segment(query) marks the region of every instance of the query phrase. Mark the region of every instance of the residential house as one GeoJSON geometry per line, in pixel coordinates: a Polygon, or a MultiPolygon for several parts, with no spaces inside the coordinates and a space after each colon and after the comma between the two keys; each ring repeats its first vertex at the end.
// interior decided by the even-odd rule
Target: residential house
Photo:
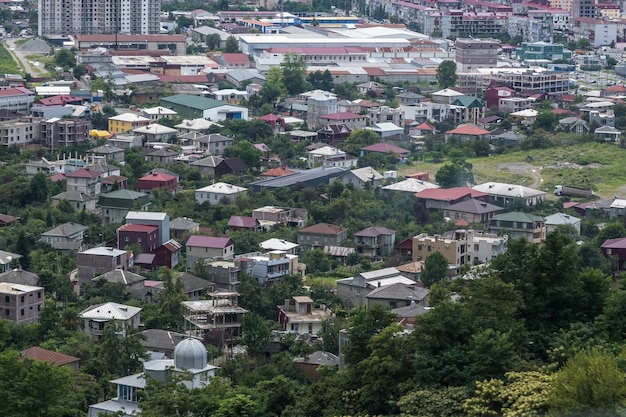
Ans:
{"type": "Polygon", "coordinates": [[[503,211],[503,208],[475,198],[469,198],[450,205],[444,209],[444,216],[452,221],[464,220],[469,224],[473,224],[477,223],[486,225],[493,216],[503,211]]]}
{"type": "Polygon", "coordinates": [[[330,164],[322,167],[305,170],[289,175],[273,178],[259,180],[250,184],[250,188],[254,191],[260,191],[263,189],[276,190],[282,188],[296,188],[306,186],[315,188],[321,185],[326,185],[330,183],[335,179],[349,170],[347,167],[333,165],[333,163],[342,164],[348,162],[352,162],[356,165],[357,160],[351,158],[346,160],[341,157],[343,159],[337,161],[329,160],[325,161],[325,164],[330,164]]]}
{"type": "Polygon", "coordinates": [[[170,235],[173,239],[182,240],[188,234],[193,234],[198,232],[200,227],[199,223],[195,222],[191,219],[184,217],[178,217],[171,220],[169,228],[170,230],[170,235]]]}
{"type": "Polygon", "coordinates": [[[43,287],[5,282],[0,282],[0,311],[4,311],[1,316],[3,319],[15,322],[19,324],[30,324],[38,322],[40,312],[44,305],[45,296],[43,287]]]}
{"type": "Polygon", "coordinates": [[[546,231],[545,218],[526,213],[516,212],[510,212],[493,216],[490,221],[489,226],[490,231],[497,234],[508,234],[514,239],[524,238],[531,243],[540,243],[545,239],[546,231]]]}
{"type": "Polygon", "coordinates": [[[357,189],[372,188],[377,188],[383,185],[384,176],[371,167],[365,167],[348,171],[343,175],[334,180],[340,182],[346,186],[350,186],[357,189]]]}
{"type": "Polygon", "coordinates": [[[425,122],[418,124],[409,128],[410,132],[409,133],[414,136],[425,136],[432,135],[436,132],[436,128],[432,125],[426,122],[425,122]]]}
{"type": "Polygon", "coordinates": [[[174,268],[179,264],[182,250],[182,245],[174,239],[171,239],[155,249],[154,253],[159,267],[161,266],[165,266],[170,269],[174,268]]]}
{"type": "Polygon", "coordinates": [[[495,132],[492,132],[491,139],[491,143],[495,145],[506,146],[510,147],[514,146],[518,146],[523,140],[527,138],[527,136],[511,131],[506,131],[499,134],[492,134],[495,132]]]}
{"type": "Polygon", "coordinates": [[[175,347],[188,337],[184,334],[166,330],[156,329],[149,329],[141,332],[143,339],[139,341],[146,349],[149,354],[154,358],[153,353],[157,353],[163,355],[164,358],[170,359],[174,357],[175,347]]]}
{"type": "Polygon", "coordinates": [[[490,109],[494,108],[499,109],[500,101],[502,99],[510,98],[516,96],[516,91],[512,88],[495,84],[492,83],[485,91],[486,106],[490,109]]]}
{"type": "Polygon", "coordinates": [[[220,182],[214,184],[195,190],[195,199],[198,204],[202,204],[206,202],[211,205],[222,204],[229,204],[234,202],[239,196],[247,195],[247,188],[220,182]]]}
{"type": "Polygon", "coordinates": [[[271,113],[262,116],[257,119],[264,121],[271,127],[274,134],[277,134],[284,131],[286,124],[284,118],[271,113]]]}
{"type": "Polygon", "coordinates": [[[19,218],[17,217],[5,214],[0,214],[0,227],[6,227],[10,226],[19,222],[19,218]]]}
{"type": "Polygon", "coordinates": [[[431,99],[433,103],[447,104],[451,104],[457,97],[464,96],[464,94],[452,89],[447,88],[431,93],[431,99]]]}
{"type": "Polygon", "coordinates": [[[292,361],[301,372],[309,379],[314,382],[320,380],[322,377],[321,369],[338,369],[339,365],[339,357],[330,352],[322,351],[317,351],[302,357],[295,357],[292,361]]]}
{"type": "Polygon", "coordinates": [[[83,248],[84,233],[88,228],[84,226],[73,222],[69,222],[42,233],[41,236],[40,241],[50,244],[54,248],[58,250],[74,250],[81,251],[83,248]]]}
{"type": "Polygon", "coordinates": [[[408,157],[410,155],[410,151],[396,146],[388,143],[378,143],[371,145],[367,146],[360,149],[361,155],[362,156],[366,155],[364,154],[372,153],[388,155],[390,154],[395,156],[399,161],[405,161],[408,157]]]}
{"type": "Polygon", "coordinates": [[[472,265],[488,262],[494,257],[505,252],[508,239],[506,236],[499,236],[492,234],[470,229],[469,230],[459,229],[453,231],[447,232],[442,235],[435,235],[421,234],[413,237],[412,258],[414,262],[419,261],[423,261],[433,253],[438,251],[447,259],[449,264],[456,268],[456,273],[460,273],[460,267],[467,264],[472,265]]]}
{"type": "Polygon", "coordinates": [[[158,239],[160,245],[167,243],[170,239],[169,231],[170,229],[170,222],[169,215],[164,212],[129,211],[125,218],[126,224],[149,225],[158,226],[158,239]]]}
{"type": "Polygon", "coordinates": [[[9,269],[2,273],[0,273],[0,282],[2,282],[32,286],[39,286],[40,282],[39,276],[34,273],[26,271],[20,268],[16,268],[14,269],[9,269]]]}
{"type": "Polygon", "coordinates": [[[18,262],[22,255],[17,254],[1,250],[0,251],[0,273],[6,272],[10,270],[13,263],[18,262]]]}
{"type": "Polygon", "coordinates": [[[178,115],[176,112],[170,109],[160,106],[155,106],[157,107],[145,108],[141,110],[141,115],[144,117],[149,119],[154,122],[158,121],[164,118],[174,118],[178,115]]]}
{"type": "Polygon", "coordinates": [[[185,119],[179,124],[174,126],[180,133],[182,135],[190,133],[199,133],[206,134],[211,128],[216,127],[220,128],[222,125],[203,118],[196,118],[191,120],[185,119]]]}
{"type": "Polygon", "coordinates": [[[138,179],[137,180],[136,186],[139,192],[143,192],[149,194],[154,190],[162,188],[166,189],[171,192],[175,193],[178,188],[178,183],[176,177],[163,173],[156,172],[151,173],[138,179]]]}
{"type": "Polygon", "coordinates": [[[90,283],[94,277],[101,275],[111,270],[120,269],[126,271],[133,263],[132,253],[130,254],[125,251],[109,247],[95,247],[78,253],[77,257],[78,271],[78,281],[79,285],[90,283]]]}
{"type": "Polygon", "coordinates": [[[445,139],[447,143],[451,138],[455,138],[463,142],[467,141],[488,140],[490,136],[490,132],[484,129],[483,129],[472,123],[464,124],[458,126],[454,129],[449,130],[445,132],[445,139]]]}
{"type": "MultiPolygon", "coordinates": [[[[109,414],[125,416],[133,416],[142,412],[139,404],[147,385],[147,381],[151,379],[165,384],[178,375],[183,377],[175,381],[182,381],[190,389],[198,389],[210,383],[210,379],[214,377],[217,367],[208,364],[206,348],[202,342],[196,339],[188,338],[178,341],[174,350],[173,359],[157,359],[144,362],[142,373],[126,376],[110,381],[112,384],[116,385],[115,392],[117,396],[109,400],[89,406],[88,417],[96,417],[109,414]]],[[[171,332],[167,332],[168,337],[174,336],[171,332]]],[[[161,336],[162,341],[165,336],[161,336]]]]}
{"type": "Polygon", "coordinates": [[[244,88],[245,85],[249,85],[253,84],[258,85],[263,85],[265,82],[265,76],[261,74],[258,70],[252,69],[236,68],[225,73],[225,77],[226,81],[232,84],[237,88],[244,88]]]}
{"type": "Polygon", "coordinates": [[[614,220],[625,215],[626,213],[626,200],[624,199],[619,199],[615,198],[611,203],[609,207],[609,216],[611,220],[614,220]]]}
{"type": "Polygon", "coordinates": [[[124,249],[128,248],[132,245],[138,245],[141,249],[141,253],[152,253],[161,244],[159,240],[159,230],[158,226],[151,225],[131,224],[125,224],[117,229],[117,245],[118,249],[124,249]]]}
{"type": "Polygon", "coordinates": [[[259,244],[262,249],[269,252],[274,251],[279,251],[283,252],[287,254],[296,254],[296,250],[299,245],[282,239],[272,238],[264,241],[259,244]]]}
{"type": "Polygon", "coordinates": [[[179,152],[169,149],[156,149],[146,154],[146,160],[151,163],[163,166],[169,166],[175,162],[175,158],[179,156],[179,152]]]}
{"type": "Polygon", "coordinates": [[[217,289],[228,291],[236,291],[239,284],[242,272],[240,260],[215,258],[213,260],[204,260],[204,266],[206,269],[207,276],[210,276],[212,281],[217,289]]]}
{"type": "Polygon", "coordinates": [[[611,262],[614,273],[618,273],[622,271],[626,270],[626,238],[616,238],[607,240],[602,244],[600,248],[603,255],[611,262]]]}
{"type": "Polygon", "coordinates": [[[603,126],[594,130],[594,133],[597,140],[602,141],[606,143],[617,143],[617,144],[621,143],[621,132],[620,130],[610,126],[603,126]]]}
{"type": "Polygon", "coordinates": [[[116,334],[126,336],[126,326],[139,329],[141,308],[110,302],[90,306],[79,314],[79,318],[83,324],[83,327],[88,336],[98,341],[102,335],[107,324],[113,324],[116,328],[116,334]]]}
{"type": "Polygon", "coordinates": [[[71,191],[82,193],[91,196],[98,196],[101,191],[101,185],[100,181],[102,176],[102,173],[89,167],[86,167],[73,172],[66,175],[66,179],[67,183],[66,188],[68,192],[73,192],[71,191]]]}
{"type": "Polygon", "coordinates": [[[319,223],[314,225],[298,230],[297,235],[297,243],[300,245],[302,252],[317,248],[321,249],[325,246],[342,246],[347,239],[347,233],[348,229],[344,227],[325,223],[319,223]]]}
{"type": "Polygon", "coordinates": [[[359,128],[363,128],[367,126],[367,118],[363,115],[357,114],[350,112],[340,112],[336,113],[328,114],[323,115],[319,118],[322,123],[328,124],[332,124],[345,125],[351,130],[359,128]]]}
{"type": "Polygon", "coordinates": [[[289,254],[284,251],[275,250],[264,254],[256,253],[238,255],[236,259],[240,262],[241,269],[249,271],[252,276],[262,285],[268,286],[280,281],[281,277],[287,275],[297,275],[304,278],[305,274],[305,265],[299,263],[299,255],[289,254]]]}
{"type": "Polygon", "coordinates": [[[213,291],[214,287],[214,282],[202,278],[188,272],[184,272],[175,277],[176,280],[180,280],[183,284],[183,290],[188,300],[193,301],[199,300],[204,298],[209,292],[213,291]]]}
{"type": "Polygon", "coordinates": [[[215,178],[220,178],[225,175],[228,174],[234,175],[238,177],[242,177],[248,174],[249,169],[245,162],[241,158],[237,157],[227,157],[220,161],[214,170],[215,174],[215,178]]]}
{"type": "Polygon", "coordinates": [[[478,120],[484,117],[485,113],[485,104],[478,98],[471,96],[464,95],[456,97],[452,102],[451,105],[458,106],[457,111],[455,114],[456,123],[470,123],[477,124],[478,120]]]}
{"type": "Polygon", "coordinates": [[[529,109],[535,104],[536,100],[530,97],[520,97],[517,96],[513,97],[502,97],[499,99],[497,109],[502,112],[507,113],[511,113],[529,109]]]}
{"type": "Polygon", "coordinates": [[[372,257],[385,256],[389,256],[393,253],[395,245],[395,231],[384,227],[374,226],[362,230],[354,234],[354,243],[357,253],[372,257]]]}
{"type": "Polygon", "coordinates": [[[198,170],[201,175],[205,175],[211,178],[216,178],[216,169],[219,164],[223,162],[224,158],[217,156],[211,156],[192,162],[190,165],[198,170]]]}
{"type": "Polygon", "coordinates": [[[424,307],[428,307],[429,290],[417,285],[417,283],[408,284],[404,283],[396,283],[394,284],[382,286],[374,289],[366,295],[366,307],[369,308],[376,304],[380,304],[391,309],[416,305],[424,307]]]}
{"type": "Polygon", "coordinates": [[[333,317],[332,311],[325,306],[315,307],[312,299],[307,296],[292,296],[293,305],[290,300],[286,300],[284,305],[277,306],[278,312],[278,321],[282,329],[289,333],[301,334],[316,335],[321,331],[323,321],[333,317]]]}
{"type": "Polygon", "coordinates": [[[230,231],[249,230],[247,231],[259,232],[263,231],[263,227],[257,218],[246,216],[236,216],[234,215],[230,217],[228,224],[228,230],[230,231]]]}
{"type": "Polygon", "coordinates": [[[191,143],[195,148],[195,150],[204,154],[218,156],[223,154],[225,150],[231,147],[233,143],[233,139],[229,137],[214,133],[212,134],[199,134],[196,132],[185,135],[179,136],[179,140],[182,141],[186,139],[190,135],[194,136],[189,139],[191,143]]]}
{"type": "Polygon", "coordinates": [[[385,192],[400,192],[409,193],[414,195],[426,189],[433,188],[440,188],[439,185],[425,181],[412,178],[408,178],[405,180],[382,187],[385,192]]]}
{"type": "Polygon", "coordinates": [[[545,217],[546,234],[558,229],[561,226],[570,226],[576,231],[576,236],[580,236],[581,219],[567,214],[561,213],[556,213],[545,217]]]}
{"type": "Polygon", "coordinates": [[[107,144],[100,146],[90,149],[89,152],[94,155],[103,157],[106,161],[111,160],[118,162],[124,162],[124,149],[114,146],[107,144]]]}
{"type": "Polygon", "coordinates": [[[58,207],[61,201],[66,200],[70,203],[70,205],[76,212],[85,211],[92,213],[96,211],[96,202],[98,197],[87,194],[77,191],[67,191],[56,195],[52,197],[52,203],[53,207],[58,207]]]}
{"type": "Polygon", "coordinates": [[[451,205],[456,204],[465,200],[473,198],[486,202],[489,201],[489,196],[485,193],[474,190],[468,187],[455,187],[447,189],[433,188],[425,189],[415,194],[418,201],[423,204],[426,209],[433,211],[444,209],[446,209],[451,205]]]}
{"type": "Polygon", "coordinates": [[[169,143],[173,141],[173,140],[179,132],[176,129],[161,125],[157,123],[150,123],[150,124],[132,129],[133,134],[142,138],[142,143],[145,145],[149,143],[169,143]]]}
{"type": "Polygon", "coordinates": [[[400,126],[390,122],[378,122],[380,123],[375,123],[366,128],[371,130],[378,134],[382,139],[386,139],[389,137],[405,133],[404,132],[404,128],[400,126]]]}
{"type": "Polygon", "coordinates": [[[80,363],[80,358],[49,350],[36,346],[20,351],[20,360],[30,359],[36,361],[42,361],[57,367],[63,366],[67,366],[73,371],[77,371],[80,363]]]}
{"type": "Polygon", "coordinates": [[[123,189],[100,195],[97,204],[100,208],[103,224],[112,224],[122,223],[129,212],[134,209],[138,209],[146,212],[150,203],[148,194],[129,190],[123,189]]]}
{"type": "Polygon", "coordinates": [[[239,294],[235,292],[223,291],[216,291],[209,294],[210,300],[184,301],[182,302],[186,327],[190,329],[189,334],[202,337],[205,333],[216,330],[224,332],[232,337],[236,337],[241,335],[241,321],[243,317],[248,311],[239,306],[238,301],[239,294]]]}
{"type": "Polygon", "coordinates": [[[321,142],[329,144],[334,144],[345,141],[349,137],[352,130],[345,124],[332,123],[326,125],[317,131],[317,139],[321,142]]]}
{"type": "Polygon", "coordinates": [[[503,205],[505,206],[511,203],[516,199],[520,198],[529,206],[538,204],[545,200],[546,194],[545,192],[533,189],[528,187],[512,184],[488,182],[479,185],[473,186],[473,189],[490,195],[490,202],[503,205]]]}
{"type": "Polygon", "coordinates": [[[253,210],[252,217],[259,220],[264,227],[278,227],[282,226],[293,227],[305,227],[308,219],[308,212],[306,209],[271,206],[264,206],[253,210]]]}
{"type": "Polygon", "coordinates": [[[132,272],[119,269],[115,269],[93,278],[92,281],[95,282],[103,280],[109,283],[119,284],[123,286],[125,291],[130,294],[133,298],[145,301],[149,301],[153,299],[148,295],[148,291],[145,286],[146,277],[132,272]]]}
{"type": "Polygon", "coordinates": [[[251,68],[253,64],[251,60],[249,55],[244,53],[223,53],[215,57],[217,62],[221,65],[226,68],[251,68]]]}
{"type": "Polygon", "coordinates": [[[186,252],[187,268],[193,270],[197,262],[200,260],[215,258],[232,259],[234,256],[234,242],[230,239],[226,237],[214,237],[193,235],[186,241],[186,252]]]}
{"type": "Polygon", "coordinates": [[[353,308],[367,305],[367,295],[375,289],[398,283],[409,285],[415,284],[414,281],[404,276],[396,268],[390,267],[379,270],[359,273],[353,277],[337,280],[337,294],[347,308],[353,308]]]}
{"type": "Polygon", "coordinates": [[[357,160],[351,157],[345,152],[331,146],[324,146],[319,148],[312,150],[307,153],[307,167],[312,168],[318,166],[329,167],[327,166],[344,167],[349,168],[357,165],[357,160]]]}
{"type": "Polygon", "coordinates": [[[136,129],[141,127],[146,126],[151,123],[150,119],[139,115],[134,113],[124,113],[119,115],[113,116],[108,119],[108,132],[115,134],[124,133],[128,133],[136,129]]]}

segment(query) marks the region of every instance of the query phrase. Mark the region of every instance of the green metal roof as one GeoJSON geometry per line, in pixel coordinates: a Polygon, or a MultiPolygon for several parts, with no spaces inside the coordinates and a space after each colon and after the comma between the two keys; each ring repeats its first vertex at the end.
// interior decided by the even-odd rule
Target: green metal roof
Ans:
{"type": "Polygon", "coordinates": [[[113,191],[109,193],[103,194],[104,197],[119,199],[132,199],[132,200],[145,196],[147,196],[147,194],[130,190],[125,189],[121,189],[119,190],[113,191]]]}
{"type": "Polygon", "coordinates": [[[484,105],[480,100],[475,97],[464,95],[465,96],[460,96],[456,97],[452,103],[452,105],[459,105],[461,106],[470,108],[471,107],[484,107],[484,105]]]}
{"type": "Polygon", "coordinates": [[[205,97],[185,94],[180,94],[172,96],[160,98],[162,102],[175,104],[199,110],[205,110],[230,104],[221,101],[205,97]]]}

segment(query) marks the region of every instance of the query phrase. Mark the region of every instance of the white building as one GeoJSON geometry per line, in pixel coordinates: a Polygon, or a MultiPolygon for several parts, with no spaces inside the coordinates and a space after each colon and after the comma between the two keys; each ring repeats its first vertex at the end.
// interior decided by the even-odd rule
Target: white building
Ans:
{"type": "Polygon", "coordinates": [[[141,115],[144,117],[149,119],[153,121],[157,121],[163,118],[169,118],[176,117],[177,113],[170,109],[160,106],[142,109],[141,115]]]}
{"type": "Polygon", "coordinates": [[[325,306],[315,307],[312,298],[305,296],[294,296],[292,298],[294,303],[292,305],[291,300],[285,300],[285,304],[277,306],[278,310],[278,320],[282,328],[289,333],[316,335],[321,331],[323,321],[334,316],[332,311],[325,306]]]}
{"type": "Polygon", "coordinates": [[[561,213],[555,213],[545,218],[546,232],[547,234],[555,230],[560,226],[572,226],[575,230],[577,236],[580,235],[581,219],[567,214],[561,213]]]}
{"type": "Polygon", "coordinates": [[[83,323],[84,330],[89,336],[97,340],[101,337],[106,325],[110,323],[115,324],[117,333],[125,336],[126,326],[138,329],[140,321],[140,314],[141,308],[111,302],[91,306],[84,310],[79,314],[79,318],[83,323]]]}
{"type": "Polygon", "coordinates": [[[207,202],[212,205],[225,202],[233,203],[238,196],[247,194],[247,188],[220,182],[195,190],[195,198],[197,203],[200,204],[207,202]]]}
{"type": "Polygon", "coordinates": [[[546,192],[519,185],[493,182],[488,182],[472,187],[472,189],[489,194],[494,199],[491,201],[495,204],[506,205],[511,203],[517,198],[522,198],[527,205],[535,205],[545,200],[546,196],[546,192]]]}

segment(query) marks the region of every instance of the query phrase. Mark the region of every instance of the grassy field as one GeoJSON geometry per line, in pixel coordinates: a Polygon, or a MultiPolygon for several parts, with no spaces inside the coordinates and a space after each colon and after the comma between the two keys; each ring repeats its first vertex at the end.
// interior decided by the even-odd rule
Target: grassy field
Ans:
{"type": "Polygon", "coordinates": [[[49,65],[53,65],[54,61],[54,57],[49,55],[41,54],[32,54],[24,56],[29,62],[34,72],[36,70],[35,76],[39,76],[46,77],[51,75],[50,70],[45,66],[49,65]],[[42,64],[37,66],[33,65],[34,62],[38,62],[42,64]]]}
{"type": "MultiPolygon", "coordinates": [[[[626,150],[612,144],[587,143],[563,147],[558,147],[547,149],[514,152],[482,158],[467,159],[472,165],[476,183],[491,181],[514,183],[529,186],[536,182],[537,176],[531,171],[535,169],[540,174],[542,181],[539,189],[551,193],[556,184],[593,188],[601,197],[610,197],[614,195],[626,196],[626,150]],[[524,167],[525,163],[530,164],[524,167]]],[[[445,162],[436,164],[420,162],[400,168],[398,175],[404,175],[421,171],[428,172],[433,180],[437,171],[445,162]]]]}
{"type": "Polygon", "coordinates": [[[20,72],[20,70],[9,51],[5,48],[4,44],[0,43],[0,73],[4,74],[7,73],[15,74],[20,72]]]}

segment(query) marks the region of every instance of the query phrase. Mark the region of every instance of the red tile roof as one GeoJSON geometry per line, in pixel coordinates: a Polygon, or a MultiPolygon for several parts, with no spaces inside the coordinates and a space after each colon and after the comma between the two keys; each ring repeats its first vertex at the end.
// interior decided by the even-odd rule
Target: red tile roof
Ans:
{"type": "Polygon", "coordinates": [[[281,120],[285,120],[281,117],[271,113],[269,114],[268,114],[258,117],[259,120],[274,122],[281,120]]]}
{"type": "Polygon", "coordinates": [[[89,168],[82,168],[82,169],[66,175],[66,177],[71,178],[96,178],[100,176],[102,172],[94,171],[93,171],[89,168]]]}
{"type": "Polygon", "coordinates": [[[230,238],[226,237],[213,237],[205,236],[193,235],[187,240],[186,246],[200,247],[211,248],[224,248],[234,244],[230,238]]]}
{"type": "Polygon", "coordinates": [[[626,92],[626,86],[620,85],[613,85],[615,86],[611,86],[604,89],[604,92],[614,93],[617,92],[626,92]]]}
{"type": "Polygon", "coordinates": [[[347,231],[347,228],[340,226],[324,223],[319,223],[299,230],[298,233],[310,234],[331,235],[337,235],[342,232],[347,231]]]}
{"type": "Polygon", "coordinates": [[[125,224],[118,228],[118,232],[125,232],[144,233],[149,234],[159,230],[158,226],[152,225],[130,224],[125,224]]]}
{"type": "Polygon", "coordinates": [[[626,249],[626,238],[622,237],[622,238],[609,239],[604,242],[601,246],[601,248],[622,249],[626,249]]]}
{"type": "Polygon", "coordinates": [[[434,126],[432,126],[426,122],[423,122],[414,128],[414,129],[425,130],[435,130],[434,126]]]}
{"type": "Polygon", "coordinates": [[[260,174],[260,176],[265,177],[279,177],[296,173],[296,171],[295,171],[281,167],[278,167],[267,171],[260,174]]]}
{"type": "Polygon", "coordinates": [[[445,132],[447,134],[468,135],[472,135],[477,136],[489,134],[490,132],[477,126],[473,124],[463,124],[465,125],[460,125],[456,128],[445,132]]]}
{"type": "Polygon", "coordinates": [[[68,364],[79,361],[80,358],[56,352],[38,347],[35,346],[20,352],[20,359],[23,360],[27,358],[34,360],[48,362],[55,365],[60,366],[68,364]]]}
{"type": "Polygon", "coordinates": [[[12,96],[31,95],[35,95],[35,93],[25,88],[16,88],[4,89],[0,90],[0,96],[12,96]]]}
{"type": "Polygon", "coordinates": [[[248,64],[250,63],[250,59],[248,55],[244,53],[225,53],[223,54],[222,55],[222,60],[228,64],[248,64]]]}
{"type": "Polygon", "coordinates": [[[45,106],[60,105],[64,105],[70,102],[82,102],[83,98],[75,96],[67,95],[56,95],[58,96],[53,96],[40,99],[37,102],[45,106]]]}
{"type": "Polygon", "coordinates": [[[415,194],[417,198],[424,199],[444,201],[452,201],[460,199],[464,197],[470,197],[472,193],[472,189],[468,187],[453,187],[455,188],[441,189],[426,189],[415,194]]]}
{"type": "Polygon", "coordinates": [[[228,223],[228,227],[238,227],[252,229],[260,225],[258,219],[252,217],[244,216],[231,216],[228,223]]]}
{"type": "Polygon", "coordinates": [[[138,179],[138,181],[152,181],[165,182],[173,180],[176,180],[176,177],[163,173],[152,173],[138,179]]]}

